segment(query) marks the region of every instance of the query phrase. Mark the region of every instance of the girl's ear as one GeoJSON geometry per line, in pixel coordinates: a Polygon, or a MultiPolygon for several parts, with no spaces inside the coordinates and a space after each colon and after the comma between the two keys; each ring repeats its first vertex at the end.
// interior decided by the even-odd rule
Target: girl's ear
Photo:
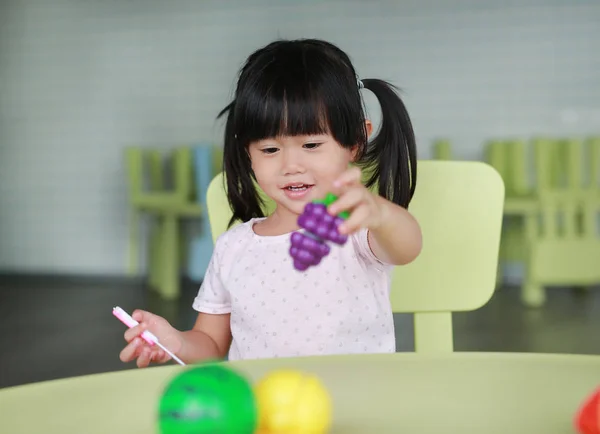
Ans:
{"type": "Polygon", "coordinates": [[[367,136],[367,138],[371,138],[370,137],[372,133],[373,128],[372,123],[370,120],[366,119],[365,121],[367,136]]]}
{"type": "Polygon", "coordinates": [[[356,163],[356,160],[357,154],[359,150],[359,145],[354,145],[351,149],[351,153],[350,155],[351,159],[351,163],[356,163]]]}
{"type": "MultiPolygon", "coordinates": [[[[367,135],[367,139],[371,136],[373,128],[372,123],[370,120],[366,119],[365,122],[366,131],[367,135]]],[[[356,162],[356,157],[359,150],[359,147],[360,146],[356,145],[352,148],[351,155],[352,162],[356,162]]]]}

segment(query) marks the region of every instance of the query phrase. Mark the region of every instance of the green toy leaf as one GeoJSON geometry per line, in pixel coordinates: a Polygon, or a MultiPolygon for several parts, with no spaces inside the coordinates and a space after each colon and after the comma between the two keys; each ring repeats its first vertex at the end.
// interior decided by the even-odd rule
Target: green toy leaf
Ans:
{"type": "MultiPolygon", "coordinates": [[[[338,198],[337,196],[331,193],[328,193],[325,197],[324,199],[318,200],[313,201],[313,203],[318,203],[323,204],[328,207],[330,205],[335,202],[338,198]]],[[[346,211],[344,211],[340,213],[337,215],[344,220],[349,217],[349,213],[346,211]]]]}

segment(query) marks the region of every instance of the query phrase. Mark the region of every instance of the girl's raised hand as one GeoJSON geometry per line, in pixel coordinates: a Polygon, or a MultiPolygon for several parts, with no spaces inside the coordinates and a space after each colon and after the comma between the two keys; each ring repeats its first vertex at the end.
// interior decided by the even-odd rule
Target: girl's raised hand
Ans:
{"type": "Polygon", "coordinates": [[[344,211],[349,211],[350,217],[338,228],[341,234],[349,234],[364,228],[375,229],[381,225],[384,220],[385,208],[381,199],[366,188],[361,181],[361,170],[357,167],[352,167],[343,173],[333,184],[334,192],[339,198],[327,208],[331,214],[336,215],[344,211]]]}
{"type": "Polygon", "coordinates": [[[131,316],[140,324],[125,331],[124,337],[128,345],[120,352],[120,360],[124,362],[130,362],[137,359],[137,367],[142,368],[147,367],[151,362],[156,363],[165,363],[172,358],[156,345],[150,346],[140,335],[147,329],[158,338],[161,344],[171,351],[176,354],[181,349],[182,343],[180,332],[170,325],[168,321],[159,316],[143,310],[135,310],[131,316]]]}

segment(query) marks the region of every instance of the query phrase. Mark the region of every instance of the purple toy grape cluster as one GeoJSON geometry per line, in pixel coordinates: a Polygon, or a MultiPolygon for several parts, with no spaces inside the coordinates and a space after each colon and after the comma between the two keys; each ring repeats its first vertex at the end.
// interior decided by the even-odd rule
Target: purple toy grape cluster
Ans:
{"type": "Polygon", "coordinates": [[[298,219],[298,225],[306,230],[306,233],[298,232],[294,232],[291,236],[291,241],[290,254],[294,261],[294,267],[300,271],[304,271],[310,267],[319,264],[323,258],[329,254],[330,248],[327,242],[332,242],[343,246],[347,240],[347,236],[340,234],[338,227],[344,220],[343,218],[330,215],[327,211],[326,205],[321,203],[308,203],[305,207],[303,212],[298,219]]]}

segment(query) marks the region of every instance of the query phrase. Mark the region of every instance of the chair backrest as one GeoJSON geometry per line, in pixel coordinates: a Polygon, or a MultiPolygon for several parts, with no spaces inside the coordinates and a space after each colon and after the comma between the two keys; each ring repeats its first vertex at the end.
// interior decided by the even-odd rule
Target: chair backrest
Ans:
{"type": "Polygon", "coordinates": [[[542,285],[588,285],[597,284],[600,280],[600,270],[597,259],[600,254],[600,237],[597,217],[600,210],[600,192],[596,183],[600,164],[600,146],[593,138],[589,142],[589,158],[586,154],[584,142],[578,139],[536,141],[535,151],[537,186],[537,211],[526,216],[528,249],[530,257],[527,272],[527,280],[542,285]],[[557,167],[556,176],[551,176],[550,172],[553,167],[557,167]]]}
{"type": "MultiPolygon", "coordinates": [[[[452,352],[453,346],[451,312],[476,310],[489,301],[495,289],[504,201],[504,185],[497,171],[485,163],[460,161],[420,161],[416,191],[409,210],[419,221],[423,234],[423,249],[418,258],[411,264],[395,268],[392,277],[391,300],[394,312],[414,312],[415,330],[415,352],[452,352]]],[[[231,214],[225,193],[223,175],[219,174],[210,184],[207,194],[208,213],[214,240],[226,230],[231,214]]]]}
{"type": "Polygon", "coordinates": [[[192,162],[191,151],[187,146],[180,146],[172,149],[163,151],[155,149],[140,147],[128,147],[125,151],[125,168],[127,173],[129,214],[128,269],[129,274],[133,275],[138,272],[139,264],[138,248],[139,244],[139,232],[142,210],[162,211],[175,209],[187,203],[193,196],[192,162]],[[165,161],[169,161],[170,171],[165,170],[165,161]]]}
{"type": "MultiPolygon", "coordinates": [[[[535,150],[538,204],[539,213],[529,215],[535,229],[530,235],[535,239],[559,239],[568,240],[587,239],[597,242],[597,216],[600,196],[595,184],[596,170],[596,163],[591,159],[586,160],[582,141],[573,139],[553,142],[537,140],[535,150]],[[555,177],[558,182],[551,182],[550,168],[554,166],[560,167],[555,177]]],[[[590,156],[594,157],[594,142],[590,140],[590,156]]],[[[574,256],[579,256],[576,251],[574,256]]]]}
{"type": "Polygon", "coordinates": [[[446,139],[439,139],[434,141],[433,146],[433,159],[438,160],[453,160],[453,154],[452,145],[450,141],[446,139]]]}
{"type": "Polygon", "coordinates": [[[192,153],[190,148],[186,146],[180,146],[164,151],[154,149],[138,147],[130,147],[125,150],[125,158],[128,181],[129,195],[130,202],[134,205],[143,205],[149,202],[158,201],[185,202],[193,198],[193,172],[192,153]],[[169,162],[170,172],[165,171],[164,162],[169,162]],[[148,188],[146,188],[146,178],[148,182],[148,188]],[[170,184],[167,175],[170,175],[170,184]]]}
{"type": "Polygon", "coordinates": [[[593,137],[589,139],[589,150],[590,172],[588,187],[593,190],[595,190],[600,196],[600,137],[593,137]]]}
{"type": "Polygon", "coordinates": [[[529,168],[530,164],[528,157],[528,148],[525,142],[520,140],[490,140],[486,146],[485,151],[485,160],[500,173],[505,185],[505,195],[508,197],[516,197],[528,195],[532,192],[529,176],[530,172],[529,168]]]}

